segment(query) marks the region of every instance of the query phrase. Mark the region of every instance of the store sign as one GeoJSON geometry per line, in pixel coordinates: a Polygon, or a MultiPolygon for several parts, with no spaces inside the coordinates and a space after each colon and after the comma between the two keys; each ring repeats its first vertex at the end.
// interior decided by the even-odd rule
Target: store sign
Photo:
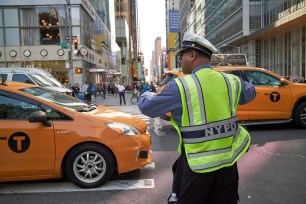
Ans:
{"type": "Polygon", "coordinates": [[[211,60],[211,65],[214,66],[247,66],[247,62],[246,55],[244,54],[213,54],[211,60]]]}
{"type": "Polygon", "coordinates": [[[305,0],[301,1],[301,2],[291,6],[291,7],[282,12],[278,14],[278,19],[280,19],[289,15],[292,13],[293,13],[305,7],[306,3],[306,0],[305,0]]]}

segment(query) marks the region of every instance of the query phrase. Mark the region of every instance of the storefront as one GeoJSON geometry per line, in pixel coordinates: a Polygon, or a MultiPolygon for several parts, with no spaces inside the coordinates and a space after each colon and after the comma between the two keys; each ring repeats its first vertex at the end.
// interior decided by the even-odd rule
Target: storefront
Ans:
{"type": "Polygon", "coordinates": [[[86,80],[95,83],[105,82],[107,73],[111,70],[116,70],[116,72],[121,72],[121,54],[120,49],[113,37],[96,13],[94,9],[88,0],[70,0],[70,6],[65,1],[61,0],[48,1],[44,0],[19,1],[15,0],[0,1],[0,67],[34,67],[46,69],[62,82],[66,82],[70,85],[74,83],[83,84],[86,80]],[[101,69],[106,70],[103,72],[92,72],[91,69],[101,69]],[[82,71],[76,71],[81,69],[82,71]]]}

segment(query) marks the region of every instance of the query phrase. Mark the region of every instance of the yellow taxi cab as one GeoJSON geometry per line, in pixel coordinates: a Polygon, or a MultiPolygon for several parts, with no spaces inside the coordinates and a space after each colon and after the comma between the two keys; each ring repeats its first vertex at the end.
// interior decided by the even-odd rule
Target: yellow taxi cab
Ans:
{"type": "MultiPolygon", "coordinates": [[[[237,114],[240,124],[247,125],[271,124],[274,123],[284,123],[294,121],[297,126],[301,128],[306,128],[306,84],[300,83],[294,83],[275,73],[266,69],[246,66],[235,67],[231,66],[221,66],[212,68],[217,71],[233,74],[254,85],[256,90],[256,96],[254,100],[247,104],[238,106],[237,114]]],[[[184,73],[179,69],[166,70],[161,86],[165,86],[170,81],[177,77],[184,76],[184,73]]]]}
{"type": "Polygon", "coordinates": [[[4,82],[0,80],[0,182],[60,178],[64,175],[77,186],[85,188],[91,188],[100,186],[109,180],[113,173],[123,173],[138,169],[150,163],[152,159],[151,144],[151,137],[147,130],[147,125],[145,121],[131,115],[112,108],[93,104],[87,104],[76,98],[38,86],[16,82],[4,82]]]}

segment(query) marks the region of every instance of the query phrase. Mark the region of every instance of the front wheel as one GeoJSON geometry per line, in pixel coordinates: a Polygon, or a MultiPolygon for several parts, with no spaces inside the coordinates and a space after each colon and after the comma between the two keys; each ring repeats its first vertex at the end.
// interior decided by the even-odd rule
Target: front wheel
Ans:
{"type": "Polygon", "coordinates": [[[296,125],[300,128],[304,128],[305,130],[306,126],[306,102],[301,102],[303,103],[299,104],[294,114],[294,121],[296,125]]]}
{"type": "Polygon", "coordinates": [[[76,185],[83,188],[92,188],[99,187],[110,179],[113,173],[114,169],[114,160],[112,154],[105,148],[99,145],[95,144],[86,144],[78,147],[72,151],[69,155],[66,162],[66,173],[69,179],[76,185]]]}

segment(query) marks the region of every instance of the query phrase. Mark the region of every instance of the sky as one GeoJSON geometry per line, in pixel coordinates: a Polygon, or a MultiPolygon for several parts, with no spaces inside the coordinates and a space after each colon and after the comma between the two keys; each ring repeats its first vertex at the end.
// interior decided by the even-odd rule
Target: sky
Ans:
{"type": "Polygon", "coordinates": [[[162,48],[166,46],[165,15],[165,0],[138,0],[138,18],[140,26],[141,47],[141,51],[144,53],[145,67],[146,69],[150,70],[150,61],[152,56],[152,52],[154,49],[154,42],[157,37],[161,37],[162,44],[162,48]]]}

